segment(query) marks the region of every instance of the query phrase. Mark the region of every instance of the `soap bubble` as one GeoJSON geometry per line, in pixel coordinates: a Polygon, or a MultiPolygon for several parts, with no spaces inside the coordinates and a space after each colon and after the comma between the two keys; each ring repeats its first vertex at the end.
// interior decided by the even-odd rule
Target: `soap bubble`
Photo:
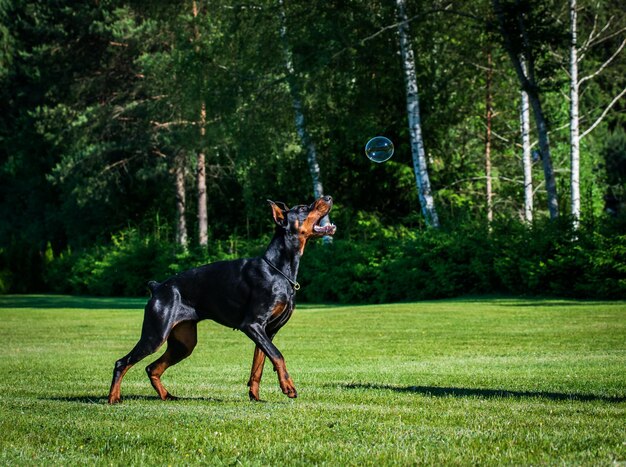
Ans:
{"type": "Polygon", "coordinates": [[[378,163],[384,162],[390,159],[394,152],[394,146],[391,140],[382,136],[377,136],[368,141],[365,147],[366,156],[372,161],[378,163]]]}

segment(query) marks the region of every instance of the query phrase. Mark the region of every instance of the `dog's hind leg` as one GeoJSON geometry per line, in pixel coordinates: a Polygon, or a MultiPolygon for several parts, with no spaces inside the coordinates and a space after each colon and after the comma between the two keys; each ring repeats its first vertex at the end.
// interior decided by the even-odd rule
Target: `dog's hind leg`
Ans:
{"type": "Polygon", "coordinates": [[[108,398],[108,402],[112,404],[120,402],[121,396],[121,385],[122,379],[128,370],[135,364],[147,356],[155,352],[161,346],[163,341],[159,341],[151,339],[143,339],[143,337],[127,355],[116,361],[113,372],[113,377],[108,398]]]}
{"type": "Polygon", "coordinates": [[[151,300],[146,307],[144,315],[141,337],[135,346],[127,355],[116,361],[114,368],[112,381],[108,398],[108,402],[112,404],[120,402],[121,396],[121,383],[124,376],[129,369],[135,364],[144,358],[158,350],[165,341],[169,334],[171,329],[170,321],[163,318],[167,317],[166,309],[157,301],[151,300]]]}
{"type": "Polygon", "coordinates": [[[158,359],[146,367],[146,371],[150,380],[152,385],[162,400],[170,400],[177,399],[167,391],[161,382],[160,377],[168,367],[174,365],[190,355],[195,347],[197,342],[197,322],[193,321],[185,321],[176,325],[172,330],[167,340],[168,344],[165,353],[158,359]]]}

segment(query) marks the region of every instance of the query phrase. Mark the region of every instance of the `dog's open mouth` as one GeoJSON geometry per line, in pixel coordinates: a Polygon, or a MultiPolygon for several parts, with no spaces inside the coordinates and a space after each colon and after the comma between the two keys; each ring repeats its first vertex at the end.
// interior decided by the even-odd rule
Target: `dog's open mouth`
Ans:
{"type": "Polygon", "coordinates": [[[318,222],[313,226],[313,230],[316,234],[324,236],[329,235],[333,236],[336,231],[336,227],[334,224],[330,223],[323,226],[321,225],[320,224],[323,218],[323,217],[318,220],[318,222]]]}

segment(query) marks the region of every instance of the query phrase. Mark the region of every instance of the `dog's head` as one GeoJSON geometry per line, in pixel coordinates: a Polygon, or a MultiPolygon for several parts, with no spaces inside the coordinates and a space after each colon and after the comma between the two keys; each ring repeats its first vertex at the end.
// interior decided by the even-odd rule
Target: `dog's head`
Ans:
{"type": "Polygon", "coordinates": [[[331,196],[323,196],[310,205],[297,205],[289,209],[284,203],[280,202],[268,201],[272,209],[272,215],[275,223],[284,230],[287,235],[294,236],[298,238],[300,245],[300,253],[302,253],[307,240],[312,237],[332,236],[336,230],[336,226],[331,223],[327,223],[326,217],[332,208],[333,202],[331,196]]]}

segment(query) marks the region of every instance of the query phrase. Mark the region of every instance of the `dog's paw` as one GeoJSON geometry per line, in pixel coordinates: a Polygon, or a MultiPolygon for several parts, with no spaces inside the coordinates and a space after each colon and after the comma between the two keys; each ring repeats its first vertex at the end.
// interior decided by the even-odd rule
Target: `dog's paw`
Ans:
{"type": "Polygon", "coordinates": [[[297,396],[297,392],[294,384],[290,377],[280,382],[280,384],[282,392],[290,398],[296,398],[297,396]]]}

